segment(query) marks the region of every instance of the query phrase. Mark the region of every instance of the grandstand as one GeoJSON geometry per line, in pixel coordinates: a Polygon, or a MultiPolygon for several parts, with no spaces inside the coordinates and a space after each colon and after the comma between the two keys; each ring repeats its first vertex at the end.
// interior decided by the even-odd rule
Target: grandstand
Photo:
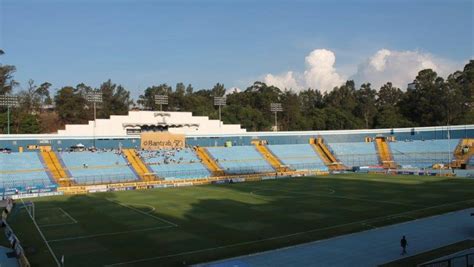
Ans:
{"type": "MultiPolygon", "coordinates": [[[[101,120],[93,130],[93,124],[68,126],[57,134],[43,135],[2,135],[0,141],[4,153],[0,153],[0,187],[5,196],[17,198],[58,195],[65,196],[35,200],[39,207],[34,226],[45,232],[51,256],[32,255],[33,263],[44,263],[63,253],[72,258],[72,262],[86,262],[84,254],[92,251],[77,248],[106,248],[90,254],[90,266],[139,261],[142,256],[154,266],[157,253],[161,258],[159,264],[182,265],[182,261],[200,262],[228,256],[244,254],[366,229],[368,223],[346,228],[351,222],[369,220],[376,214],[383,214],[383,220],[369,223],[378,226],[427,215],[420,208],[452,202],[454,206],[435,210],[442,213],[454,208],[465,208],[471,190],[462,186],[471,182],[461,181],[453,184],[433,175],[453,175],[448,167],[456,167],[456,175],[472,176],[474,125],[453,126],[447,133],[446,128],[436,127],[361,130],[282,132],[248,132],[237,125],[230,126],[204,118],[195,118],[188,113],[135,111],[126,116],[115,116],[109,120],[101,120]],[[152,190],[147,194],[129,192],[121,195],[113,191],[201,185],[208,185],[190,189],[152,190]],[[246,246],[237,250],[237,244],[272,238],[283,235],[295,236],[290,239],[246,246]],[[190,251],[216,247],[223,251],[198,252],[196,256],[180,255],[183,247],[190,251]],[[347,173],[362,169],[372,172],[382,172],[384,175],[362,177],[347,173]],[[344,223],[337,231],[312,232],[314,225],[322,229],[337,223],[344,223]],[[404,196],[409,200],[382,200],[389,191],[404,196]],[[408,186],[413,180],[429,189],[424,194],[408,186]],[[395,174],[412,174],[425,176],[424,178],[400,175],[400,178],[384,177],[386,171],[395,174]],[[67,196],[107,191],[93,196],[67,196]],[[396,217],[399,212],[411,212],[410,217],[396,217]],[[239,182],[274,180],[259,184],[239,182]],[[305,231],[313,234],[299,236],[293,234],[305,231]],[[461,190],[463,194],[446,194],[447,190],[452,193],[461,190]],[[216,231],[209,234],[209,225],[216,231]],[[157,244],[164,248],[156,251],[157,244]],[[255,222],[249,223],[249,218],[254,218],[255,222]]],[[[9,218],[14,228],[18,228],[24,247],[42,239],[22,234],[33,229],[23,209],[9,218]]]]}
{"type": "Polygon", "coordinates": [[[390,145],[393,155],[395,161],[400,165],[409,167],[410,166],[420,168],[431,168],[431,166],[438,163],[449,164],[449,159],[454,157],[453,153],[460,140],[458,139],[453,139],[449,140],[446,139],[442,140],[422,140],[400,141],[390,143],[390,145]]]}
{"type": "Polygon", "coordinates": [[[108,120],[99,120],[94,130],[92,121],[85,125],[70,125],[56,134],[42,135],[0,135],[0,146],[14,152],[1,154],[0,176],[3,190],[10,192],[24,191],[28,188],[39,189],[84,185],[147,181],[181,181],[240,175],[265,174],[278,172],[287,173],[298,171],[318,171],[322,172],[367,167],[374,169],[391,169],[401,171],[405,169],[429,169],[440,164],[469,169],[472,165],[472,150],[465,155],[464,150],[473,145],[474,125],[452,126],[448,134],[446,127],[329,131],[283,132],[248,132],[237,125],[228,126],[203,117],[194,117],[190,113],[172,112],[131,111],[128,116],[113,116],[108,120]],[[141,149],[140,132],[142,128],[163,131],[170,134],[185,134],[180,148],[164,147],[149,151],[141,149]],[[87,151],[68,152],[79,143],[87,151]]]}

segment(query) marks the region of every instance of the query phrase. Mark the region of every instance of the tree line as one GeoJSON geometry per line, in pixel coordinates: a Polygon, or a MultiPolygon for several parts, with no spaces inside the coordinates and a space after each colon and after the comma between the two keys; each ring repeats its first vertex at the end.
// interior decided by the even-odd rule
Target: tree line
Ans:
{"type": "MultiPolygon", "coordinates": [[[[370,83],[364,83],[358,89],[352,79],[328,92],[323,93],[316,89],[310,88],[298,91],[283,89],[257,81],[241,92],[228,92],[223,84],[219,83],[209,89],[195,90],[191,84],[178,83],[174,88],[166,84],[154,85],[146,88],[136,101],[131,98],[129,89],[108,79],[97,88],[82,83],[75,86],[64,86],[51,95],[52,84],[48,82],[38,84],[31,80],[18,92],[19,106],[12,111],[11,133],[46,133],[53,132],[67,124],[86,123],[93,118],[92,104],[87,101],[86,94],[92,92],[101,92],[104,100],[98,105],[97,118],[107,118],[111,115],[126,115],[130,109],[159,110],[159,106],[155,104],[154,96],[158,94],[168,95],[168,104],[162,108],[166,111],[189,111],[198,116],[208,116],[213,119],[218,119],[218,109],[213,104],[213,98],[217,96],[226,96],[227,104],[222,110],[222,120],[227,124],[240,124],[249,131],[266,131],[272,129],[274,115],[270,110],[270,102],[282,103],[283,111],[278,114],[279,130],[313,130],[439,126],[474,123],[474,60],[470,60],[463,70],[452,73],[445,79],[429,68],[420,71],[409,88],[400,89],[388,82],[379,88],[373,88],[370,83]]],[[[14,78],[15,66],[0,64],[0,95],[13,94],[19,84],[14,78]]],[[[0,106],[0,133],[6,133],[7,123],[6,108],[0,106]]]]}

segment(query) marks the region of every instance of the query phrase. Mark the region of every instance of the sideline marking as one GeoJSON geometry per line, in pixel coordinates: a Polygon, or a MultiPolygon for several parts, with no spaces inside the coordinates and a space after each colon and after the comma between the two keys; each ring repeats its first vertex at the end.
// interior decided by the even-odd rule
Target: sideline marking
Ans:
{"type": "MultiPolygon", "coordinates": [[[[58,267],[62,266],[61,265],[58,259],[54,253],[51,247],[45,237],[40,228],[31,214],[27,208],[26,210],[29,216],[32,220],[32,221],[37,229],[39,233],[46,245],[56,263],[58,267]]],[[[24,202],[22,198],[20,198],[20,199],[23,205],[24,203],[24,202]]]]}
{"type": "Polygon", "coordinates": [[[173,227],[177,227],[178,225],[174,223],[156,216],[153,215],[149,213],[141,211],[141,210],[128,206],[118,201],[115,201],[107,198],[105,199],[111,202],[119,205],[130,209],[140,213],[144,215],[155,219],[169,224],[173,226],[173,227]]]}
{"type": "Polygon", "coordinates": [[[173,228],[175,226],[165,226],[148,228],[133,230],[124,231],[108,233],[95,234],[91,235],[78,236],[65,238],[55,239],[46,241],[50,243],[55,242],[67,241],[74,240],[92,238],[97,237],[108,236],[124,234],[131,233],[140,232],[151,231],[161,229],[173,228]]]}
{"type": "MultiPolygon", "coordinates": [[[[474,199],[469,199],[467,200],[459,201],[428,207],[413,210],[370,219],[354,222],[332,226],[308,230],[308,231],[299,232],[262,239],[242,242],[228,245],[220,246],[209,248],[183,252],[172,254],[166,255],[140,259],[124,262],[122,262],[105,265],[106,267],[111,266],[117,266],[129,264],[145,262],[174,257],[221,249],[253,244],[268,241],[291,237],[305,234],[315,232],[351,225],[382,221],[387,218],[399,216],[402,217],[410,213],[446,206],[462,203],[469,202],[474,202],[474,199]]],[[[422,219],[439,216],[449,213],[463,211],[461,210],[456,210],[454,211],[450,211],[443,214],[438,214],[430,216],[422,217],[414,220],[422,219]]],[[[315,242],[333,238],[337,238],[345,235],[337,235],[332,237],[324,239],[309,241],[311,242],[315,242]]],[[[350,233],[346,234],[348,235],[355,234],[355,233],[364,232],[364,230],[350,233]]],[[[279,250],[284,249],[289,247],[285,247],[281,248],[273,249],[274,250],[279,250]]],[[[292,247],[304,244],[305,243],[301,243],[290,247],[292,247]]],[[[399,222],[402,223],[407,223],[411,221],[399,222]]],[[[384,225],[386,226],[390,226],[395,224],[384,225]]],[[[236,256],[239,257],[246,255],[236,256]]]]}

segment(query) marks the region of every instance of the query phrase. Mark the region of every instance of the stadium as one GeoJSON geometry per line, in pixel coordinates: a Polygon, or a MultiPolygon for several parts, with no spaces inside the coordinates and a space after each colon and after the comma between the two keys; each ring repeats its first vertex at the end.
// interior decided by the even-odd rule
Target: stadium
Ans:
{"type": "Polygon", "coordinates": [[[28,135],[2,135],[0,141],[5,153],[0,154],[3,199],[15,199],[16,206],[8,215],[8,226],[14,234],[25,261],[32,266],[53,266],[66,259],[69,266],[146,266],[195,264],[302,243],[465,208],[472,207],[472,174],[474,125],[364,130],[249,132],[237,125],[230,125],[204,117],[197,117],[188,112],[130,111],[128,115],[114,116],[80,125],[68,125],[56,134],[28,135]]]}
{"type": "Polygon", "coordinates": [[[217,267],[338,267],[357,266],[474,267],[474,89],[473,0],[406,1],[326,0],[197,0],[0,0],[0,233],[0,267],[117,267],[176,266],[217,267]]]}

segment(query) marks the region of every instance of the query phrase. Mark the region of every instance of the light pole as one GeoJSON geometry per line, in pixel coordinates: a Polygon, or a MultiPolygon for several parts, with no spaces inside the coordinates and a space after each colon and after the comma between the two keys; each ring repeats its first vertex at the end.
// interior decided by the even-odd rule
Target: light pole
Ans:
{"type": "Polygon", "coordinates": [[[168,105],[168,95],[156,95],[154,96],[155,102],[155,104],[160,105],[160,111],[162,111],[162,105],[168,105]]]}
{"type": "Polygon", "coordinates": [[[0,95],[0,106],[5,107],[7,107],[7,133],[9,136],[10,132],[10,111],[11,107],[18,107],[19,105],[18,99],[17,96],[5,95],[0,95]]]}
{"type": "Polygon", "coordinates": [[[95,149],[96,147],[95,137],[96,125],[96,104],[99,103],[103,103],[102,92],[101,90],[96,90],[98,91],[93,91],[86,93],[86,101],[90,102],[88,103],[93,103],[94,115],[93,134],[93,145],[95,149]]]}
{"type": "Polygon", "coordinates": [[[221,107],[226,105],[226,97],[214,97],[214,106],[218,106],[219,108],[219,126],[220,128],[222,123],[221,114],[221,107]]]}
{"type": "Polygon", "coordinates": [[[271,103],[270,108],[271,112],[275,112],[274,113],[275,122],[274,131],[278,131],[277,118],[277,113],[283,111],[282,104],[280,103],[271,103]]]}

